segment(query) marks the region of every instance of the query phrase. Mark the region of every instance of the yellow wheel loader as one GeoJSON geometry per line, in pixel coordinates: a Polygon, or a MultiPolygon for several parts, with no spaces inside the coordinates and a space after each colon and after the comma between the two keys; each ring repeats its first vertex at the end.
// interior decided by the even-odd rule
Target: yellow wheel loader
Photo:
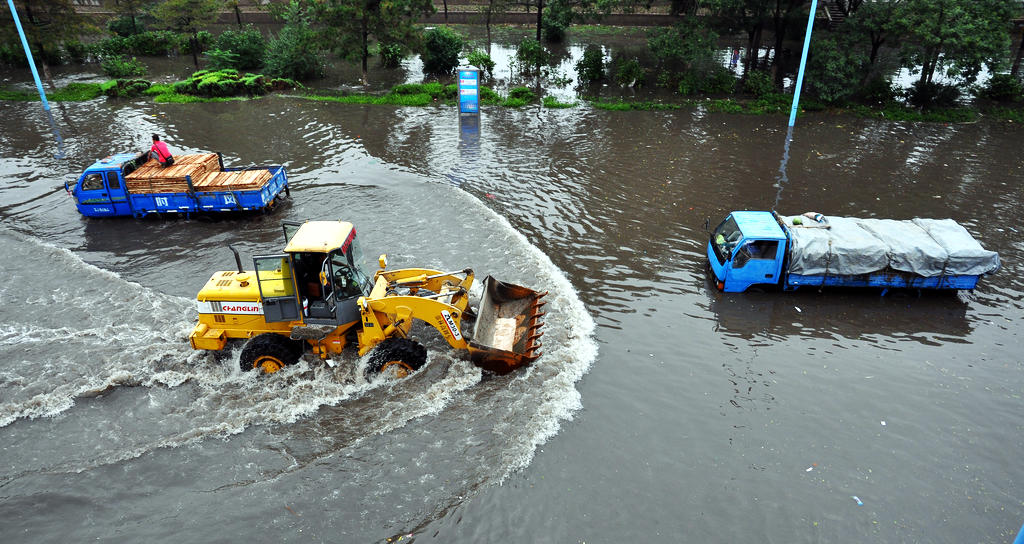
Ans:
{"type": "Polygon", "coordinates": [[[229,339],[247,339],[240,355],[240,368],[272,373],[296,362],[308,350],[321,359],[330,360],[354,340],[360,357],[371,352],[367,372],[404,377],[426,363],[426,348],[407,336],[415,319],[431,324],[454,349],[466,350],[475,365],[502,375],[539,358],[544,293],[486,277],[478,312],[469,308],[469,292],[475,277],[471,269],[449,272],[418,268],[386,270],[386,254],[379,257],[379,269],[370,277],[365,271],[363,255],[352,223],[341,221],[284,222],[285,249],[282,254],[254,256],[254,270],[244,271],[237,251],[232,248],[238,270],[216,272],[197,295],[199,318],[189,340],[194,349],[223,351],[229,339]],[[462,320],[475,320],[471,336],[463,334],[462,320]]]}

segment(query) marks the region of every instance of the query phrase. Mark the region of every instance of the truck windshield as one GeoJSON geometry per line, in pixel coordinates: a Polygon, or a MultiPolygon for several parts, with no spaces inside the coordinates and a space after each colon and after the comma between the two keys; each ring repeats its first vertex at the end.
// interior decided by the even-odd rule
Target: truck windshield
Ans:
{"type": "Polygon", "coordinates": [[[730,215],[711,233],[711,244],[718,259],[721,265],[731,259],[733,250],[742,237],[742,233],[739,228],[735,220],[730,215]]]}

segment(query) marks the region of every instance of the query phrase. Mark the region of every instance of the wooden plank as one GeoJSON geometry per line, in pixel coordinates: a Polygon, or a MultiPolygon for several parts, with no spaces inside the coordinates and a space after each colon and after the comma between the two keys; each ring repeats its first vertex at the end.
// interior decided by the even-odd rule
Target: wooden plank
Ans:
{"type": "Polygon", "coordinates": [[[154,159],[150,159],[130,174],[125,177],[125,185],[129,192],[138,193],[182,192],[188,191],[186,176],[192,177],[194,187],[197,181],[207,174],[219,172],[219,163],[218,156],[213,153],[204,153],[175,156],[175,164],[168,167],[161,166],[159,162],[154,159]]]}

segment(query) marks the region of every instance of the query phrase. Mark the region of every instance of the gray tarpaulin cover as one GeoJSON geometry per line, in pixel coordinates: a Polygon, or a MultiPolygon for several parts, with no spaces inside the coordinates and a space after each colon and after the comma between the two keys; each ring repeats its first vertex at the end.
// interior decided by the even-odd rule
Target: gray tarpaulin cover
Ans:
{"type": "Polygon", "coordinates": [[[1000,266],[998,254],[984,249],[965,228],[950,219],[939,220],[931,219],[896,220],[832,217],[826,218],[829,228],[803,217],[804,226],[793,225],[791,216],[783,218],[792,235],[792,245],[789,268],[790,273],[806,275],[856,275],[882,271],[887,268],[927,276],[950,275],[978,275],[996,271],[1000,266]]]}

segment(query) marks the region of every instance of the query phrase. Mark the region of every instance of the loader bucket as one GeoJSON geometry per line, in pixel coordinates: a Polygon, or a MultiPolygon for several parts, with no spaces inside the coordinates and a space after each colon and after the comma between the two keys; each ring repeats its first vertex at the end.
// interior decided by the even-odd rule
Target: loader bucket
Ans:
{"type": "Polygon", "coordinates": [[[541,355],[539,338],[543,334],[540,330],[543,325],[541,307],[546,303],[539,300],[548,293],[539,293],[528,288],[503,282],[487,276],[483,284],[483,292],[469,350],[471,359],[475,365],[498,374],[504,374],[535,360],[541,355]]]}

